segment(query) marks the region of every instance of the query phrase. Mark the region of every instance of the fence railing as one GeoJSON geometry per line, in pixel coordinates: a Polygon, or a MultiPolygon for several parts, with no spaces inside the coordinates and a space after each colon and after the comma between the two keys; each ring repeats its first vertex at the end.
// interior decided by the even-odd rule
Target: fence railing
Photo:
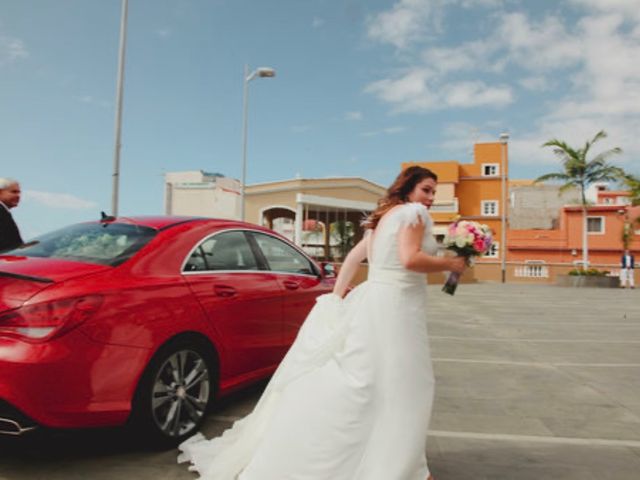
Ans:
{"type": "Polygon", "coordinates": [[[549,266],[534,264],[530,265],[516,266],[514,270],[515,277],[528,278],[549,278],[549,266]]]}

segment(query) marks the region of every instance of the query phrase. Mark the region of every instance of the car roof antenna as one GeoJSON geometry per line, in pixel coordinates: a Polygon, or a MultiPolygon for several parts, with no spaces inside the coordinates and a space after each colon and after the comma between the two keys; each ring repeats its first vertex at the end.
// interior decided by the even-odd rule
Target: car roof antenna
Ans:
{"type": "Polygon", "coordinates": [[[105,223],[114,221],[116,218],[116,217],[109,215],[108,215],[103,211],[101,211],[101,217],[100,222],[105,223]]]}

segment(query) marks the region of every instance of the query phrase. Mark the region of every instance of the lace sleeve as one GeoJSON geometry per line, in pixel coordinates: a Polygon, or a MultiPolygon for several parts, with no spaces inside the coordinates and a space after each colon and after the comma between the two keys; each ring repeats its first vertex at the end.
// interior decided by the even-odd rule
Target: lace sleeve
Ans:
{"type": "Polygon", "coordinates": [[[400,226],[411,225],[409,226],[414,226],[420,222],[424,223],[427,229],[431,229],[432,221],[426,207],[419,203],[405,203],[399,210],[398,217],[400,226]]]}

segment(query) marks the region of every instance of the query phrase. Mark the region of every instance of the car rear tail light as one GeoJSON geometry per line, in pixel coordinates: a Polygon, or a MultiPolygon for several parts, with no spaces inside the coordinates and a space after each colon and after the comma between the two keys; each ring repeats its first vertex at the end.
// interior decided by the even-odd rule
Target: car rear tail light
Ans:
{"type": "Polygon", "coordinates": [[[103,299],[101,295],[91,295],[78,298],[74,298],[48,302],[25,305],[17,309],[0,314],[0,335],[8,335],[24,337],[35,340],[50,338],[64,333],[76,327],[92,316],[98,309],[102,303],[103,299]]]}

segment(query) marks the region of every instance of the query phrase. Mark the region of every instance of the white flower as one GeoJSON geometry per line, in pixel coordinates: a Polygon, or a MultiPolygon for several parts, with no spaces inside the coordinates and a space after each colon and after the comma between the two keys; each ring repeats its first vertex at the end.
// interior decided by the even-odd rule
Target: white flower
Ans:
{"type": "Polygon", "coordinates": [[[467,245],[467,241],[465,237],[461,236],[458,236],[455,241],[456,246],[459,248],[463,248],[467,245]]]}

